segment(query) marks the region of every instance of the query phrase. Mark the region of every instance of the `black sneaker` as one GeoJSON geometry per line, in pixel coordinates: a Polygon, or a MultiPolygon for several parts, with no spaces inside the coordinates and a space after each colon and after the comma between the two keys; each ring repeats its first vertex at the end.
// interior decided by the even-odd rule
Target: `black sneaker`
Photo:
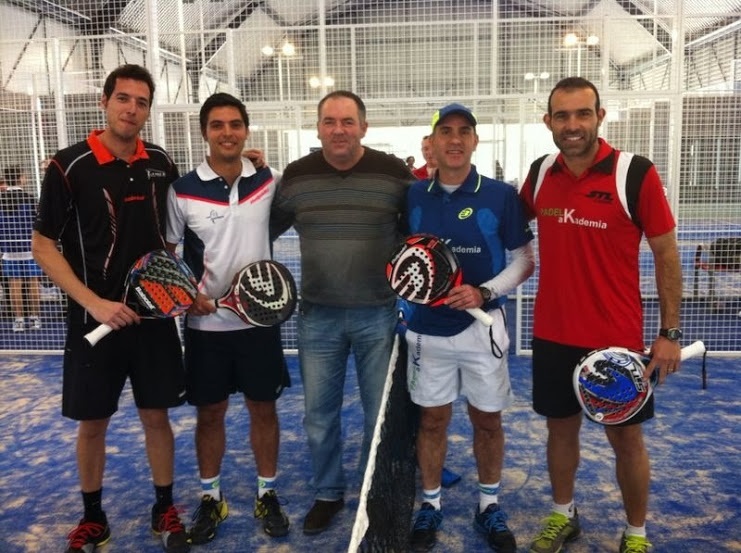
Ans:
{"type": "Polygon", "coordinates": [[[477,506],[474,522],[474,526],[477,531],[487,537],[487,541],[490,548],[497,553],[516,553],[516,544],[515,537],[506,524],[507,516],[497,503],[488,506],[483,512],[479,513],[477,506]]]}
{"type": "Polygon", "coordinates": [[[193,544],[201,545],[209,542],[215,537],[217,526],[228,517],[228,505],[222,493],[220,501],[215,499],[209,495],[204,495],[192,518],[194,523],[189,532],[189,541],[193,544]]]}
{"type": "Polygon", "coordinates": [[[425,552],[431,550],[435,545],[437,541],[437,531],[442,524],[443,518],[442,511],[434,508],[430,503],[424,502],[417,514],[413,526],[410,541],[410,547],[413,552],[425,552]]]}
{"type": "Polygon", "coordinates": [[[83,517],[75,529],[68,534],[69,543],[65,553],[92,553],[100,546],[108,542],[111,536],[110,528],[106,520],[100,522],[86,521],[83,517]]]}
{"type": "Polygon", "coordinates": [[[304,520],[303,530],[304,534],[311,535],[319,534],[328,528],[333,518],[344,506],[344,501],[342,498],[334,501],[316,500],[307,514],[304,520]]]}
{"type": "Polygon", "coordinates": [[[190,546],[185,528],[180,520],[177,508],[171,504],[164,512],[160,512],[155,504],[152,509],[152,528],[155,533],[160,536],[163,549],[166,553],[188,553],[190,550],[190,546]]]}
{"type": "Polygon", "coordinates": [[[254,512],[254,516],[259,519],[262,519],[262,523],[265,533],[272,537],[281,537],[287,535],[289,531],[289,520],[281,508],[276,492],[273,489],[264,494],[262,498],[256,496],[254,512]]]}

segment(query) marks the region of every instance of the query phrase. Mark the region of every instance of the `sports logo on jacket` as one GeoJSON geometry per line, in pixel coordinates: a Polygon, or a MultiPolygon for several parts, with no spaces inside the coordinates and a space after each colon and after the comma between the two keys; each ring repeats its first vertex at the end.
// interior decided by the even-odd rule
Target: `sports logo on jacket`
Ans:
{"type": "Polygon", "coordinates": [[[212,209],[208,215],[207,218],[208,219],[213,223],[211,224],[215,224],[218,219],[221,219],[225,217],[223,215],[219,215],[217,211],[212,209]]]}
{"type": "Polygon", "coordinates": [[[463,209],[458,213],[458,219],[460,220],[464,220],[470,217],[474,212],[473,208],[469,207],[467,207],[463,209]]]}
{"type": "Polygon", "coordinates": [[[158,169],[148,168],[146,169],[147,177],[148,179],[159,178],[163,178],[167,176],[165,171],[160,170],[158,169]]]}
{"type": "Polygon", "coordinates": [[[598,190],[592,190],[584,196],[588,198],[599,203],[612,203],[613,199],[612,193],[610,192],[598,190]]]}
{"type": "Polygon", "coordinates": [[[553,208],[541,208],[539,211],[539,215],[543,217],[553,217],[557,219],[558,223],[563,224],[575,225],[585,227],[600,229],[607,229],[608,227],[607,223],[601,220],[593,220],[577,215],[575,208],[566,208],[557,207],[553,208]]]}

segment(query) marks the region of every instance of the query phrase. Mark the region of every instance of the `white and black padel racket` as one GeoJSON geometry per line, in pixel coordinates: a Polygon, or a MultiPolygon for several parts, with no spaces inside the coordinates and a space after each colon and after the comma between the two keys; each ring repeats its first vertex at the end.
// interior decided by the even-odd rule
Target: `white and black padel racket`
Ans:
{"type": "Polygon", "coordinates": [[[279,262],[272,260],[261,260],[249,264],[241,269],[236,273],[228,290],[223,296],[215,300],[216,307],[229,309],[245,322],[254,326],[267,327],[281,324],[290,318],[295,309],[297,301],[297,291],[295,282],[289,270],[279,262]]]}
{"type": "MultiPolygon", "coordinates": [[[[393,253],[386,267],[386,277],[393,291],[402,298],[411,302],[433,306],[442,305],[450,289],[462,283],[463,275],[457,258],[454,253],[441,239],[429,234],[413,234],[406,238],[393,253]]],[[[479,307],[465,310],[488,327],[494,323],[492,317],[479,307]]]]}

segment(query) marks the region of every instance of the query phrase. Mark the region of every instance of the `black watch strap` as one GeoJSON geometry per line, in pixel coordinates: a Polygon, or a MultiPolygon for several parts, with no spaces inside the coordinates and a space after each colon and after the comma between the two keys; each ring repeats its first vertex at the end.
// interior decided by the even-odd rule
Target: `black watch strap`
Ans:
{"type": "Polygon", "coordinates": [[[673,326],[672,328],[660,328],[659,332],[659,336],[665,337],[671,341],[677,341],[682,338],[683,334],[682,330],[673,326]]]}
{"type": "Polygon", "coordinates": [[[492,295],[490,290],[487,288],[479,285],[478,289],[482,296],[484,304],[485,303],[491,300],[492,295]]]}

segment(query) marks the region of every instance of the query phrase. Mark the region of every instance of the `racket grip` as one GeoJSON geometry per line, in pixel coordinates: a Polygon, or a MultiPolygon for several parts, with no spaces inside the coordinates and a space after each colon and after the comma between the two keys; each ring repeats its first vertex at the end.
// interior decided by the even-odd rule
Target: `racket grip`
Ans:
{"type": "Polygon", "coordinates": [[[84,338],[91,346],[95,346],[101,339],[109,334],[113,329],[109,325],[105,324],[101,324],[89,333],[85,334],[84,338]]]}
{"type": "Polygon", "coordinates": [[[701,355],[706,352],[706,347],[702,341],[697,341],[681,349],[681,355],[680,359],[684,360],[701,355]]]}
{"type": "Polygon", "coordinates": [[[493,318],[489,314],[483,310],[479,308],[466,309],[466,311],[485,325],[488,326],[492,326],[493,322],[493,318]]]}

